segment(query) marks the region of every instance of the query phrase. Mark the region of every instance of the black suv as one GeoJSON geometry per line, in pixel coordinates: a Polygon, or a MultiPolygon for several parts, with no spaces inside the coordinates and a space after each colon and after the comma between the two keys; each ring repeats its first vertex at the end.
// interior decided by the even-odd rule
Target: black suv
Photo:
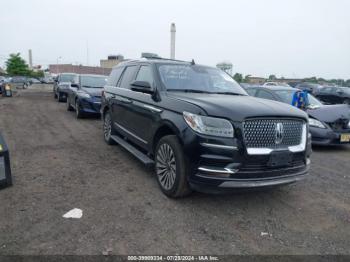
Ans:
{"type": "Polygon", "coordinates": [[[324,102],[330,104],[346,104],[350,105],[350,88],[348,87],[323,87],[317,95],[316,93],[317,98],[318,98],[324,102]]]}
{"type": "Polygon", "coordinates": [[[308,132],[308,117],[303,111],[282,103],[251,97],[227,74],[218,69],[186,62],[162,59],[142,59],[122,63],[113,68],[102,96],[101,112],[104,123],[104,139],[109,144],[118,143],[147,165],[154,165],[158,183],[163,193],[170,197],[178,197],[185,196],[193,190],[208,192],[220,192],[240,188],[252,188],[269,187],[296,182],[308,174],[311,149],[310,136],[308,132]]]}

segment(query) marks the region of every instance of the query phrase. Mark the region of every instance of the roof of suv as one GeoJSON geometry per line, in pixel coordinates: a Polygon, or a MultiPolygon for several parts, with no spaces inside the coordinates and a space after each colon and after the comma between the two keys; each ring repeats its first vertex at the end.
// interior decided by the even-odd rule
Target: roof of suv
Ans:
{"type": "Polygon", "coordinates": [[[130,60],[129,60],[122,62],[115,66],[113,68],[125,65],[132,64],[144,63],[144,62],[148,63],[167,64],[189,64],[192,62],[176,60],[161,58],[140,58],[142,59],[130,60]]]}

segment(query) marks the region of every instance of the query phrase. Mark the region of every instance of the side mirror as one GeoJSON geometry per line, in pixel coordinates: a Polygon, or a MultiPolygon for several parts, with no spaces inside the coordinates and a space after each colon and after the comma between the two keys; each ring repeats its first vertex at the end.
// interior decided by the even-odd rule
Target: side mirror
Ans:
{"type": "Polygon", "coordinates": [[[130,89],[134,91],[149,93],[153,93],[154,92],[151,88],[151,84],[149,82],[145,81],[137,81],[137,80],[131,83],[132,88],[130,89]]]}
{"type": "Polygon", "coordinates": [[[75,83],[71,83],[71,87],[74,88],[78,89],[79,88],[79,84],[75,83]]]}

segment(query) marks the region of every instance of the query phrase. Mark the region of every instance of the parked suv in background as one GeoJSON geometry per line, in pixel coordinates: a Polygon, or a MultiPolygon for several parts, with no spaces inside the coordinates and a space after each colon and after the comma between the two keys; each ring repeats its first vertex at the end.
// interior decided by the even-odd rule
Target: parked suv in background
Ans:
{"type": "Polygon", "coordinates": [[[318,94],[316,96],[322,101],[329,104],[346,104],[350,105],[350,88],[348,87],[327,87],[329,86],[322,88],[318,94]]]}
{"type": "Polygon", "coordinates": [[[77,119],[90,114],[100,114],[101,96],[103,88],[107,81],[106,76],[96,75],[92,75],[82,74],[77,77],[77,82],[71,84],[71,88],[68,92],[67,101],[67,110],[71,111],[75,110],[77,119]]]}
{"type": "Polygon", "coordinates": [[[58,75],[58,76],[55,80],[54,87],[53,85],[54,98],[58,100],[58,102],[66,102],[66,99],[72,82],[77,82],[78,80],[78,75],[74,73],[62,73],[58,75]]]}
{"type": "Polygon", "coordinates": [[[310,137],[308,133],[308,117],[304,112],[296,108],[282,103],[251,97],[228,75],[219,69],[179,61],[160,59],[144,59],[122,63],[113,68],[103,94],[101,111],[104,123],[104,139],[109,144],[118,143],[147,165],[154,165],[158,183],[163,193],[170,197],[182,197],[194,190],[208,192],[220,192],[240,188],[254,188],[269,187],[292,183],[302,179],[308,174],[311,150],[310,137]]]}

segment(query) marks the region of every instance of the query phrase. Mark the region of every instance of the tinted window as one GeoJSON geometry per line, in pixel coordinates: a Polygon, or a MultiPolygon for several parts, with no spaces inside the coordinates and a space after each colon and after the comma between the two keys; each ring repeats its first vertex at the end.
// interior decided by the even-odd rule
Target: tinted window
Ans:
{"type": "Polygon", "coordinates": [[[111,86],[117,86],[117,83],[123,71],[124,67],[116,67],[118,68],[114,68],[111,73],[108,79],[108,80],[107,84],[111,86]]]}
{"type": "Polygon", "coordinates": [[[81,76],[81,86],[85,88],[103,88],[107,81],[106,77],[104,75],[103,77],[97,76],[81,76]]]}
{"type": "Polygon", "coordinates": [[[246,92],[251,96],[255,96],[257,91],[256,89],[246,89],[246,92]]]}
{"type": "Polygon", "coordinates": [[[76,80],[77,75],[75,74],[61,74],[60,77],[59,82],[73,82],[73,80],[76,80]]]}
{"type": "Polygon", "coordinates": [[[119,87],[128,89],[130,88],[130,84],[131,82],[134,78],[135,72],[137,68],[137,66],[129,66],[125,69],[120,81],[119,87]]]}
{"type": "Polygon", "coordinates": [[[329,88],[325,88],[321,89],[321,92],[324,93],[330,93],[332,89],[331,87],[327,87],[329,88]]]}
{"type": "Polygon", "coordinates": [[[150,66],[141,66],[138,73],[136,77],[136,80],[141,81],[145,81],[151,84],[153,83],[153,78],[152,71],[150,66]]]}
{"type": "Polygon", "coordinates": [[[257,93],[257,97],[271,100],[275,100],[274,96],[270,93],[264,90],[259,90],[258,95],[257,93]]]}
{"type": "MultiPolygon", "coordinates": [[[[288,104],[292,104],[293,99],[296,92],[297,91],[289,90],[278,90],[274,92],[280,97],[280,101],[281,101],[288,104]]],[[[324,105],[313,96],[310,94],[308,94],[308,98],[310,106],[311,105],[317,106],[321,106],[324,105]]]]}

